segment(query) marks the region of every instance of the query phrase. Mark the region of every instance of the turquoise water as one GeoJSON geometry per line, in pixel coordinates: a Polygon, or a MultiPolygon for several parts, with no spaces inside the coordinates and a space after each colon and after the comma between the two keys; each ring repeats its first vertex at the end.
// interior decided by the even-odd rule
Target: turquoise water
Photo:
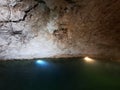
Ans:
{"type": "Polygon", "coordinates": [[[120,90],[120,63],[112,62],[108,61],[104,61],[94,60],[94,62],[88,62],[78,58],[72,58],[70,59],[47,59],[28,61],[4,61],[6,62],[1,61],[0,64],[0,90],[120,90]]]}

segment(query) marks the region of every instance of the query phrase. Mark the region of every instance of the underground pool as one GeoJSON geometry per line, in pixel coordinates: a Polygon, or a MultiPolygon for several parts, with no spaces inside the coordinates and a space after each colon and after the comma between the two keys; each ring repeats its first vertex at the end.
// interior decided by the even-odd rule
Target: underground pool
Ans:
{"type": "Polygon", "coordinates": [[[64,59],[44,59],[28,60],[20,61],[22,60],[10,61],[0,61],[0,90],[120,90],[120,63],[107,60],[101,60],[103,61],[97,60],[89,60],[78,58],[68,58],[64,59]]]}

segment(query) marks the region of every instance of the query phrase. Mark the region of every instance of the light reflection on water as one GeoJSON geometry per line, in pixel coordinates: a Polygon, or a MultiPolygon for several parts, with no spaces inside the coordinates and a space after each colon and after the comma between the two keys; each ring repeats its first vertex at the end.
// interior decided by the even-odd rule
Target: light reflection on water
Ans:
{"type": "Polygon", "coordinates": [[[99,61],[95,60],[94,63],[87,62],[83,59],[76,58],[73,58],[69,59],[47,59],[28,61],[4,61],[6,62],[1,61],[0,64],[0,90],[82,90],[80,89],[89,90],[120,90],[120,77],[119,79],[120,73],[120,63],[118,63],[107,61],[99,61]]]}

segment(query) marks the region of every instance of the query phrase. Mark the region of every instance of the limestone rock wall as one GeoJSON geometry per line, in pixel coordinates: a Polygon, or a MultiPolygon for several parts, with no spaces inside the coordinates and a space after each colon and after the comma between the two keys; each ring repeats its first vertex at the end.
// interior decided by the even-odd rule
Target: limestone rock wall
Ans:
{"type": "Polygon", "coordinates": [[[0,59],[28,59],[50,57],[68,57],[75,56],[85,56],[87,55],[93,57],[104,57],[119,58],[120,54],[120,0],[0,0],[0,59]]]}

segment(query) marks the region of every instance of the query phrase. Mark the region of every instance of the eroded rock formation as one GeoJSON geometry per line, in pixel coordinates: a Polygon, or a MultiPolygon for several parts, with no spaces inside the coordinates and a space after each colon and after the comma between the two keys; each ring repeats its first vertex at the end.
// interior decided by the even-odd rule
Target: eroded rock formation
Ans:
{"type": "Polygon", "coordinates": [[[104,57],[119,58],[120,54],[120,4],[120,0],[0,0],[0,59],[28,59],[48,57],[53,57],[76,56],[84,56],[88,55],[94,57],[104,57]]]}

